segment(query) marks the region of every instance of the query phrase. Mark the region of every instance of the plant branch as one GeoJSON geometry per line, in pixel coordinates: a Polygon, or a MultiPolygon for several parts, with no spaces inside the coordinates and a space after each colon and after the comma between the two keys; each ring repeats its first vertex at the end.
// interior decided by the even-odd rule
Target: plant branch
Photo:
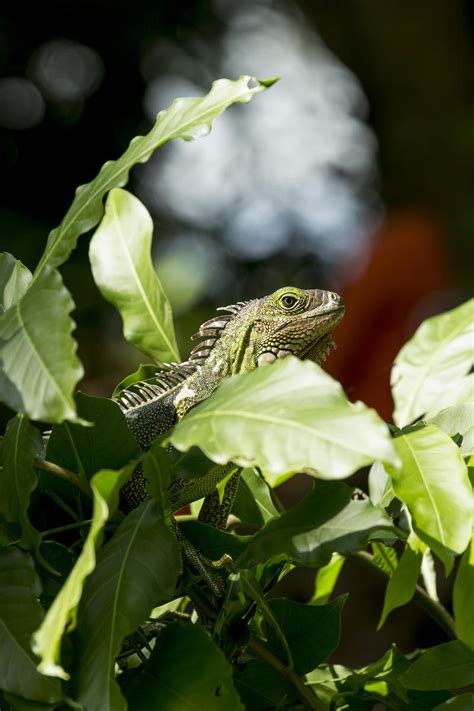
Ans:
{"type": "Polygon", "coordinates": [[[44,537],[56,534],[65,531],[77,529],[91,524],[92,519],[88,519],[86,520],[80,521],[52,529],[41,532],[41,536],[44,537]]]}
{"type": "Polygon", "coordinates": [[[46,471],[54,475],[67,481],[79,489],[90,498],[93,499],[93,493],[91,488],[87,482],[82,480],[73,472],[58,465],[35,456],[34,462],[34,466],[39,469],[46,471]]]}
{"type": "MultiPolygon", "coordinates": [[[[414,598],[423,609],[437,624],[446,634],[450,640],[457,639],[454,620],[445,607],[435,600],[431,598],[423,588],[417,584],[415,589],[414,598]]],[[[377,572],[384,577],[388,577],[387,573],[377,566],[372,555],[366,552],[358,552],[353,555],[368,567],[377,572]]]]}
{"type": "Polygon", "coordinates": [[[299,698],[303,703],[305,707],[317,711],[325,711],[325,707],[305,683],[302,678],[292,670],[291,670],[276,656],[256,637],[251,637],[248,644],[248,648],[258,657],[270,666],[293,686],[299,698]]]}

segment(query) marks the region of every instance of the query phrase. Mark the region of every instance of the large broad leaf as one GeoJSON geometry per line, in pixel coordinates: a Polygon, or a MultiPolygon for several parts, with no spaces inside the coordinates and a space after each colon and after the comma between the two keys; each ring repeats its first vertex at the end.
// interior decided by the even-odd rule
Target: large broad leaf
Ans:
{"type": "Polygon", "coordinates": [[[61,643],[64,633],[74,628],[76,621],[77,609],[82,593],[85,579],[94,570],[96,563],[96,547],[100,544],[103,528],[109,517],[117,510],[120,489],[126,482],[135,468],[132,462],[119,471],[103,470],[94,475],[90,482],[94,495],[94,502],[92,522],[81,552],[73,568],[60,592],[56,597],[40,627],[33,636],[33,649],[41,659],[38,669],[44,673],[66,679],[70,677],[60,664],[61,643]]]}
{"type": "Polygon", "coordinates": [[[0,253],[0,314],[7,310],[23,296],[27,289],[32,279],[32,274],[21,262],[17,260],[9,253],[0,253]]]}
{"type": "Polygon", "coordinates": [[[455,696],[443,703],[435,707],[432,711],[471,711],[474,707],[474,693],[468,693],[455,696]]]}
{"type": "Polygon", "coordinates": [[[327,564],[335,551],[345,555],[365,549],[369,541],[375,539],[392,539],[396,537],[397,531],[388,515],[381,509],[372,505],[368,499],[361,500],[352,498],[353,490],[341,482],[316,481],[312,491],[280,518],[271,520],[252,538],[238,563],[242,567],[265,561],[272,557],[284,555],[295,562],[305,566],[318,566],[327,564]]]}
{"type": "Polygon", "coordinates": [[[456,640],[427,650],[421,657],[413,663],[400,679],[404,686],[410,689],[424,690],[455,689],[474,684],[474,652],[467,647],[463,642],[456,640]]]}
{"type": "Polygon", "coordinates": [[[466,550],[462,558],[457,572],[453,590],[453,607],[457,637],[461,640],[474,651],[474,564],[470,560],[470,555],[474,549],[474,538],[471,542],[470,550],[466,550]]]}
{"type": "Polygon", "coordinates": [[[0,343],[2,355],[2,366],[7,382],[1,381],[0,398],[11,407],[18,407],[31,418],[51,422],[78,421],[73,396],[74,387],[84,372],[76,354],[77,345],[71,334],[75,324],[69,315],[75,306],[57,270],[45,269],[20,300],[13,304],[0,318],[0,343]],[[12,384],[16,390],[16,397],[11,390],[12,384]],[[21,403],[17,400],[21,393],[21,403]]]}
{"type": "Polygon", "coordinates": [[[473,505],[472,498],[472,490],[467,471],[461,452],[448,435],[434,425],[429,426],[398,437],[394,440],[402,463],[401,469],[388,468],[396,495],[407,505],[412,516],[415,530],[422,540],[443,558],[445,549],[459,554],[465,550],[471,538],[473,505]]]}
{"type": "Polygon", "coordinates": [[[257,711],[261,709],[283,709],[297,698],[294,687],[268,665],[257,659],[248,662],[243,669],[239,667],[234,667],[234,683],[246,710],[251,711],[257,711]]]}
{"type": "Polygon", "coordinates": [[[47,460],[78,473],[89,480],[94,473],[103,468],[117,470],[139,455],[140,450],[126,423],[125,418],[118,405],[109,399],[89,396],[78,392],[75,399],[79,416],[85,420],[93,423],[94,427],[86,427],[66,422],[62,424],[54,426],[48,444],[46,454],[47,460]]]}
{"type": "MultiPolygon", "coordinates": [[[[311,671],[332,654],[339,644],[340,632],[341,612],[347,596],[344,595],[325,605],[312,606],[282,598],[269,600],[268,604],[277,619],[280,628],[291,650],[295,670],[298,674],[303,675],[311,671]]],[[[286,656],[279,639],[273,627],[268,627],[268,647],[284,661],[286,656]]]]}
{"type": "Polygon", "coordinates": [[[398,565],[392,573],[386,589],[382,614],[377,629],[381,628],[391,611],[409,602],[412,598],[415,592],[417,582],[420,572],[422,560],[422,553],[414,551],[407,545],[400,559],[398,565]]]}
{"type": "MultiPolygon", "coordinates": [[[[219,649],[198,625],[176,623],[166,628],[160,637],[149,659],[131,683],[127,687],[126,692],[129,708],[135,711],[149,711],[156,708],[162,711],[198,711],[204,708],[208,711],[243,711],[243,707],[232,682],[232,667],[219,649]]],[[[109,707],[99,707],[104,710],[109,707]]]]}
{"type": "Polygon", "coordinates": [[[214,82],[210,91],[206,96],[197,98],[178,98],[169,107],[158,114],[155,125],[147,135],[135,137],[126,150],[118,160],[105,163],[93,181],[78,188],[75,198],[60,225],[50,233],[44,253],[35,271],[34,280],[39,278],[47,265],[55,267],[66,261],[70,253],[75,247],[78,237],[98,224],[103,214],[103,197],[111,188],[124,186],[128,179],[130,169],[138,163],[145,163],[158,147],[175,138],[190,140],[205,136],[210,132],[213,120],[221,114],[233,103],[247,103],[254,95],[266,90],[274,81],[258,81],[246,75],[235,81],[221,79],[214,82]],[[253,86],[249,87],[251,81],[253,86]]]}
{"type": "Polygon", "coordinates": [[[30,499],[30,495],[37,485],[38,480],[33,464],[34,457],[42,451],[42,443],[39,431],[34,428],[23,415],[18,415],[8,422],[1,452],[0,485],[0,512],[7,522],[19,524],[21,529],[21,545],[31,550],[36,550],[40,542],[40,536],[30,522],[28,516],[28,510],[30,499]]]}
{"type": "Polygon", "coordinates": [[[330,562],[326,565],[321,567],[317,572],[315,579],[315,590],[309,602],[312,605],[322,605],[328,602],[336,584],[345,561],[345,557],[337,553],[333,553],[330,562]]]}
{"type": "Polygon", "coordinates": [[[474,398],[469,402],[462,403],[446,408],[433,417],[428,420],[432,423],[436,425],[442,430],[450,435],[454,435],[458,434],[462,435],[461,450],[464,456],[468,456],[474,453],[474,398]]]}
{"type": "Polygon", "coordinates": [[[79,609],[76,683],[78,690],[78,700],[90,711],[125,711],[127,707],[115,679],[115,659],[119,651],[122,640],[144,622],[154,607],[171,599],[181,568],[180,556],[176,539],[168,528],[156,499],[148,499],[130,514],[119,527],[112,538],[99,552],[96,569],[87,582],[79,609]]]}
{"type": "Polygon", "coordinates": [[[474,322],[474,300],[472,299],[454,309],[429,319],[422,323],[411,340],[403,347],[396,358],[391,377],[395,404],[394,419],[399,426],[405,426],[425,413],[436,414],[438,401],[445,391],[451,389],[471,368],[473,357],[472,345],[474,336],[473,326],[474,322]]]}
{"type": "Polygon", "coordinates": [[[37,702],[51,702],[58,701],[62,695],[59,681],[42,675],[36,669],[36,662],[30,647],[30,636],[41,622],[44,613],[38,600],[41,588],[31,557],[16,548],[5,548],[0,551],[0,689],[37,702]]]}
{"type": "Polygon", "coordinates": [[[292,472],[306,470],[321,478],[340,479],[348,476],[361,467],[377,459],[397,465],[397,456],[385,425],[375,412],[359,402],[353,404],[347,400],[340,385],[318,366],[311,362],[288,357],[271,365],[228,379],[207,399],[195,407],[172,430],[169,441],[182,452],[197,444],[209,458],[220,465],[232,461],[241,466],[259,465],[272,485],[279,483],[292,472]]]}
{"type": "Polygon", "coordinates": [[[172,361],[181,362],[174,331],[171,307],[153,267],[151,252],[153,225],[150,215],[140,200],[124,190],[116,188],[110,191],[105,207],[105,214],[91,241],[89,254],[94,279],[103,296],[116,306],[122,318],[125,338],[146,354],[162,362],[172,361]]]}

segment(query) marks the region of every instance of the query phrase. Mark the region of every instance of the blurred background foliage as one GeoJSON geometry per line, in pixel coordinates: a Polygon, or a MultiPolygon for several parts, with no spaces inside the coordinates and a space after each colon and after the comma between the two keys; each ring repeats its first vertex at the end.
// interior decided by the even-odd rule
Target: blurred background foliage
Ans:
{"type": "MultiPolygon", "coordinates": [[[[93,178],[104,161],[118,157],[134,135],[148,131],[157,112],[177,96],[205,94],[214,78],[248,73],[263,79],[280,74],[282,81],[249,106],[235,106],[218,120],[210,137],[191,144],[176,142],[158,151],[150,163],[134,169],[130,188],[144,201],[155,222],[154,256],[158,272],[173,303],[182,355],[189,353],[189,337],[218,305],[266,294],[285,284],[333,289],[344,294],[348,312],[337,332],[338,348],[326,368],[342,382],[351,399],[363,399],[389,421],[392,409],[388,382],[391,363],[399,349],[423,318],[459,304],[468,294],[472,269],[474,158],[473,84],[474,6],[467,0],[384,0],[284,0],[184,0],[51,1],[45,4],[6,3],[0,12],[0,152],[1,158],[0,245],[33,269],[42,252],[49,230],[59,223],[78,185],[93,178]]],[[[76,302],[77,339],[87,375],[80,387],[89,394],[109,396],[117,382],[145,358],[122,339],[120,319],[100,297],[91,277],[87,256],[88,238],[83,238],[62,272],[76,302]]],[[[382,587],[360,575],[356,564],[347,566],[338,586],[354,589],[344,614],[350,619],[336,661],[358,665],[376,658],[392,639],[408,650],[415,640],[424,646],[439,640],[414,607],[394,615],[381,632],[372,635],[381,603],[382,587]],[[364,648],[368,624],[372,647],[364,648]]],[[[311,593],[311,579],[295,580],[295,593],[305,600],[311,593]]]]}

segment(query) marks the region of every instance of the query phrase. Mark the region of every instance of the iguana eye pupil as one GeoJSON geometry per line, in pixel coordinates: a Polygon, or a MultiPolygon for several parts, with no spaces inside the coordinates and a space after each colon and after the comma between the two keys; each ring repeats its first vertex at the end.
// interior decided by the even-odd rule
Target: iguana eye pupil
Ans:
{"type": "Polygon", "coordinates": [[[286,295],[282,297],[282,302],[285,307],[289,308],[293,306],[296,302],[297,301],[296,297],[295,297],[291,295],[286,295]]]}

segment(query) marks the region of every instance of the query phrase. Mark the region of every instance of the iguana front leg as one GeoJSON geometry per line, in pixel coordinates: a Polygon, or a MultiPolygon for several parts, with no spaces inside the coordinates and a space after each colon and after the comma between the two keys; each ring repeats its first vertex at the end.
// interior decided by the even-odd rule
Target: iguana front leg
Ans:
{"type": "Polygon", "coordinates": [[[203,522],[221,529],[225,529],[228,516],[231,510],[239,483],[240,470],[233,462],[225,465],[216,465],[204,476],[192,479],[178,479],[170,484],[170,501],[174,511],[201,498],[205,499],[198,518],[203,522]],[[217,487],[224,482],[224,493],[219,492],[217,487]]]}

